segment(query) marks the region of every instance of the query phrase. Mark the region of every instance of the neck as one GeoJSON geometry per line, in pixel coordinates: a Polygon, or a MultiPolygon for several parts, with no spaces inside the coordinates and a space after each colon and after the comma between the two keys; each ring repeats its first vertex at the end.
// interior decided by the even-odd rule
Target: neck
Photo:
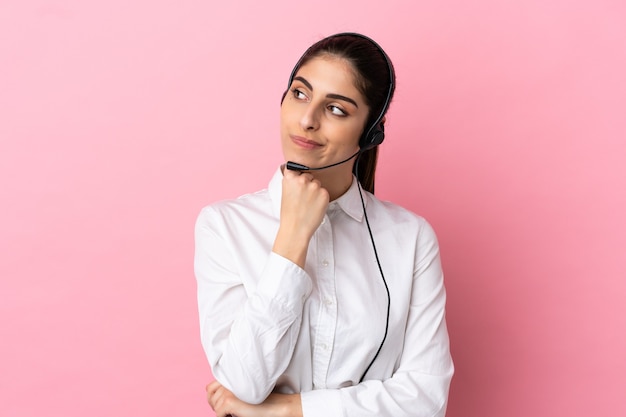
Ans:
{"type": "Polygon", "coordinates": [[[353,179],[352,172],[352,168],[353,164],[348,163],[323,170],[310,172],[329,193],[330,201],[333,201],[341,196],[350,188],[353,179]]]}

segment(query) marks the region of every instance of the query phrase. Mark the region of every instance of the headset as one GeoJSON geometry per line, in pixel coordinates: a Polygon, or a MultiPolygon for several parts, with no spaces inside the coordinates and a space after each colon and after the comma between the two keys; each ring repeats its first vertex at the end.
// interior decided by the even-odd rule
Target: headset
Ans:
{"type": "MultiPolygon", "coordinates": [[[[359,150],[354,154],[348,158],[332,164],[320,167],[310,167],[290,161],[286,162],[286,168],[292,170],[301,171],[309,171],[320,170],[342,164],[357,156],[354,169],[358,169],[359,155],[366,151],[376,147],[382,143],[385,137],[383,119],[390,104],[391,98],[395,89],[395,76],[392,64],[388,56],[382,48],[372,39],[362,34],[350,32],[345,32],[329,36],[320,42],[338,37],[349,36],[361,38],[366,40],[374,46],[384,58],[387,65],[389,76],[389,85],[385,101],[380,113],[363,133],[359,141],[359,150]]],[[[374,356],[366,368],[359,381],[362,382],[381,351],[388,333],[391,301],[389,288],[382,269],[378,254],[366,211],[364,200],[359,180],[357,184],[362,205],[364,216],[381,277],[386,290],[387,300],[387,310],[385,330],[382,340],[374,356]]],[[[318,44],[316,43],[307,49],[298,61],[292,70],[287,88],[283,94],[281,100],[281,105],[284,100],[297,72],[302,62],[310,50],[318,44]]]]}

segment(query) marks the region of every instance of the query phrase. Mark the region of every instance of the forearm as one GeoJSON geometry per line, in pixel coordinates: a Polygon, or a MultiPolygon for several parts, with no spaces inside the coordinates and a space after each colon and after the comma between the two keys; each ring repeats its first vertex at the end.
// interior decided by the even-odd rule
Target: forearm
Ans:
{"type": "Polygon", "coordinates": [[[207,399],[209,404],[215,412],[217,417],[231,416],[244,417],[302,417],[302,408],[299,394],[271,394],[266,400],[259,404],[253,404],[247,403],[239,399],[229,390],[223,387],[219,382],[215,381],[207,386],[207,399]]]}
{"type": "Polygon", "coordinates": [[[267,405],[267,417],[274,417],[278,416],[283,417],[302,417],[303,415],[302,411],[301,398],[300,394],[271,394],[265,402],[264,404],[267,405]]]}
{"type": "Polygon", "coordinates": [[[260,244],[257,251],[246,255],[244,259],[221,214],[209,206],[202,211],[196,224],[195,272],[197,280],[199,317],[202,343],[215,377],[243,399],[252,403],[260,403],[271,393],[277,379],[289,363],[299,334],[303,305],[312,287],[310,278],[303,269],[260,244]]]}
{"type": "Polygon", "coordinates": [[[366,381],[355,386],[336,389],[326,389],[309,391],[301,394],[302,411],[304,417],[341,417],[348,416],[371,417],[444,417],[447,405],[449,386],[453,370],[451,366],[448,372],[440,375],[429,375],[416,373],[398,374],[385,381],[374,380],[366,381]]]}
{"type": "Polygon", "coordinates": [[[311,237],[289,227],[281,226],[277,234],[272,251],[277,254],[293,262],[301,268],[304,268],[310,239],[311,237]]]}
{"type": "Polygon", "coordinates": [[[277,255],[273,254],[269,258],[265,269],[255,292],[248,297],[243,288],[232,289],[219,298],[217,288],[206,292],[208,297],[213,297],[212,303],[206,307],[201,325],[203,329],[203,342],[214,376],[244,401],[252,403],[259,403],[267,397],[274,387],[276,380],[284,372],[290,361],[301,326],[303,303],[311,289],[310,279],[300,268],[277,255]]]}

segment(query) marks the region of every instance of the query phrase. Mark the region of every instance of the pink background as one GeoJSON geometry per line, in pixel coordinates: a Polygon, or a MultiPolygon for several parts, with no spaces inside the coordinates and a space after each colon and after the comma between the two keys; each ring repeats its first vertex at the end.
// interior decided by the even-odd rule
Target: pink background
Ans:
{"type": "Polygon", "coordinates": [[[362,0],[304,2],[212,1],[16,1],[0,2],[0,416],[212,416],[203,396],[210,374],[199,340],[193,269],[193,222],[202,205],[264,187],[281,159],[277,135],[279,100],[293,65],[306,46],[325,35],[344,30],[362,31],[378,40],[394,60],[398,75],[397,95],[391,109],[379,167],[378,194],[428,217],[440,238],[449,296],[448,320],[457,372],[452,385],[448,417],[496,417],[626,415],[626,113],[626,5],[622,0],[528,1],[366,2],[362,0]]]}

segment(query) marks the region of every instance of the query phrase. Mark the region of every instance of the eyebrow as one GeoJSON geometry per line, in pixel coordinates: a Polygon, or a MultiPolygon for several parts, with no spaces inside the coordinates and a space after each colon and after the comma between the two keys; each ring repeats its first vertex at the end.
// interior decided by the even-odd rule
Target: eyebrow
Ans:
{"type": "MultiPolygon", "coordinates": [[[[356,107],[358,108],[358,106],[356,102],[352,99],[348,97],[341,95],[332,93],[328,93],[326,97],[334,99],[342,100],[348,102],[352,104],[356,107]]],[[[297,80],[303,83],[306,87],[312,91],[314,90],[311,84],[304,78],[300,76],[296,76],[293,81],[297,80]]]]}

